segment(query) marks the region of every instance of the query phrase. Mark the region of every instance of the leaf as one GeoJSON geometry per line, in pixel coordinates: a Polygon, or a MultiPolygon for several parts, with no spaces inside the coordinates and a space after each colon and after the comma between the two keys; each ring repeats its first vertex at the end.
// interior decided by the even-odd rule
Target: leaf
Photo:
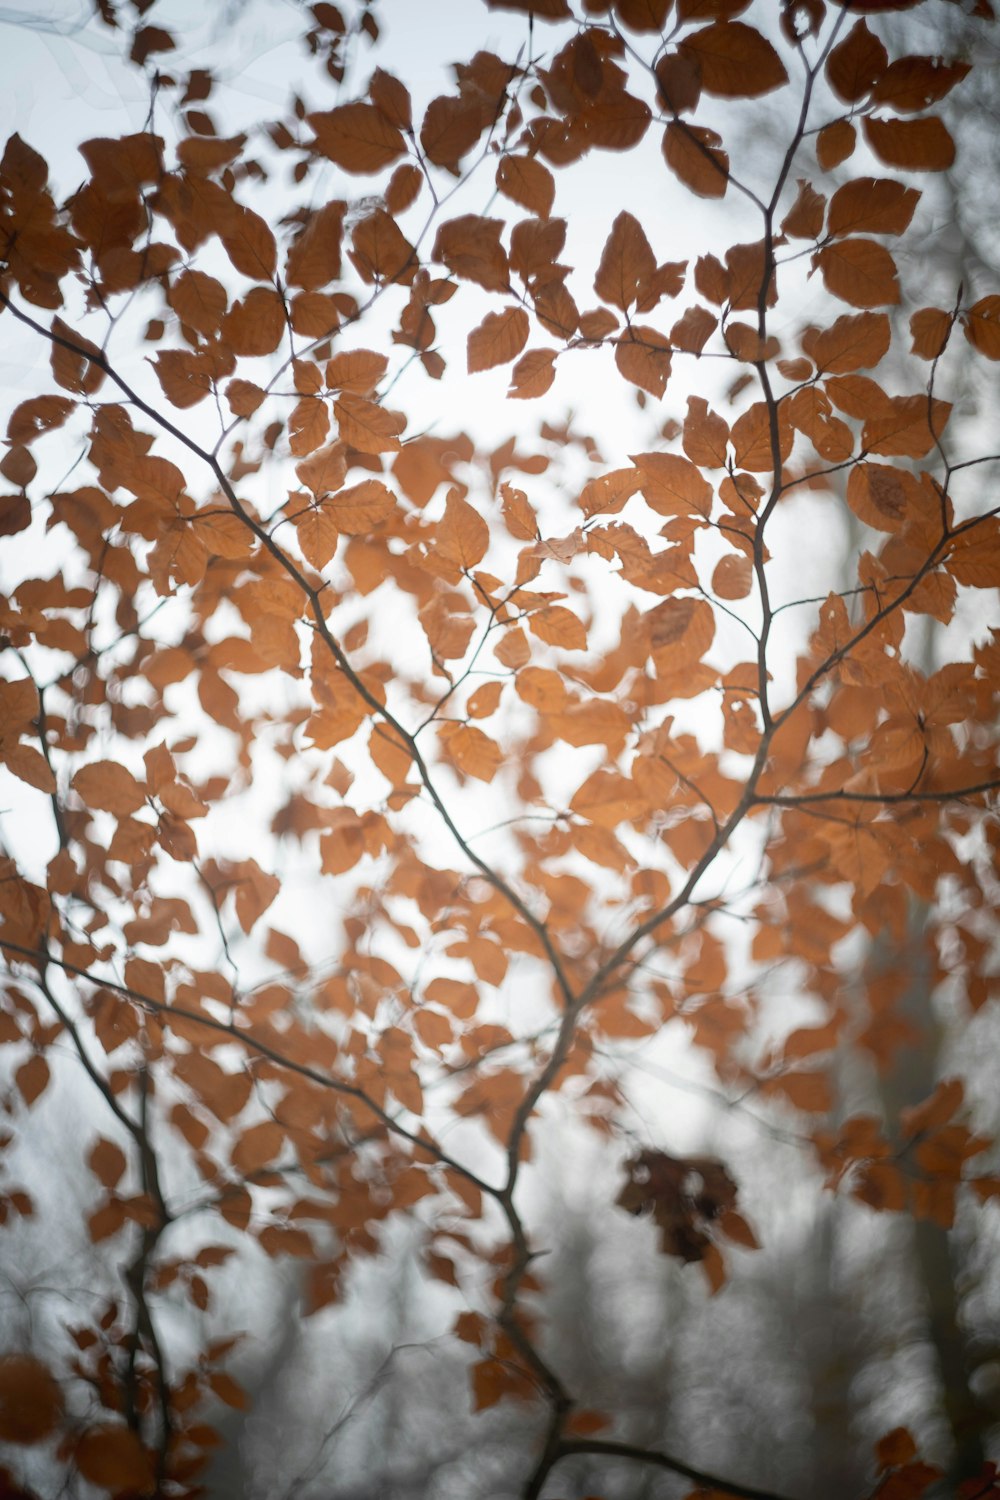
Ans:
{"type": "Polygon", "coordinates": [[[967,339],[978,352],[993,360],[1000,359],[1000,296],[994,294],[982,298],[974,304],[962,316],[964,331],[967,339]]]}
{"type": "Polygon", "coordinates": [[[678,50],[693,60],[699,72],[702,90],[723,98],[756,98],[788,82],[787,71],[773,46],[760,32],[740,21],[720,20],[701,28],[685,37],[678,50]]]}
{"type": "Polygon", "coordinates": [[[915,120],[905,121],[893,118],[882,120],[867,115],[862,124],[869,145],[877,157],[887,165],[911,171],[944,171],[953,164],[955,157],[954,141],[944,123],[938,116],[928,116],[915,120]]]}
{"type": "Polygon", "coordinates": [[[244,933],[249,934],[259,918],[272,903],[280,888],[280,881],[274,876],[263,871],[254,859],[245,859],[239,866],[235,888],[235,898],[237,917],[244,933]]]}
{"type": "Polygon", "coordinates": [[[127,817],[143,806],[146,796],[144,788],[124,766],[112,761],[97,761],[83,767],[72,777],[71,785],[89,808],[108,812],[120,817],[127,817]]]}
{"type": "Polygon", "coordinates": [[[619,371],[627,380],[659,398],[663,396],[670,375],[672,358],[670,341],[657,330],[641,324],[632,324],[625,333],[615,341],[615,362],[619,371]]]}
{"type": "Polygon", "coordinates": [[[446,725],[441,728],[441,739],[447,756],[462,772],[485,782],[491,781],[502,763],[502,754],[498,745],[473,725],[446,725]]]}
{"type": "Polygon", "coordinates": [[[932,360],[938,358],[946,346],[954,321],[950,314],[939,308],[923,308],[911,315],[909,324],[912,337],[911,352],[923,359],[932,360]]]}
{"type": "Polygon", "coordinates": [[[276,269],[277,251],[274,235],[262,217],[246,207],[239,207],[220,231],[220,239],[235,269],[247,277],[257,280],[271,280],[276,269]]]}
{"type": "Polygon", "coordinates": [[[440,555],[463,570],[471,568],[481,561],[488,548],[490,538],[488,525],[476,510],[455,491],[451,491],[447,499],[444,517],[437,527],[435,549],[440,555]]]}
{"type": "Polygon", "coordinates": [[[865,308],[898,304],[900,297],[895,262],[887,251],[875,241],[867,239],[851,239],[831,244],[818,251],[813,260],[821,271],[827,291],[856,307],[865,308]]]}
{"type": "Polygon", "coordinates": [[[735,600],[746,597],[751,590],[753,575],[751,559],[744,554],[734,553],[721,558],[712,575],[712,591],[717,597],[729,600],[735,600]]]}
{"type": "Polygon", "coordinates": [[[710,605],[704,599],[672,598],[648,611],[645,618],[650,650],[658,666],[669,668],[689,667],[699,662],[711,645],[715,635],[715,617],[710,605]]]}
{"type": "Polygon", "coordinates": [[[709,198],[725,197],[729,180],[729,156],[722,148],[721,137],[708,127],[671,123],[666,127],[662,147],[665,161],[682,183],[698,196],[709,198]]]}
{"type": "Polygon", "coordinates": [[[901,525],[907,516],[909,505],[909,492],[904,475],[893,467],[865,462],[857,465],[851,469],[848,479],[846,498],[849,506],[863,522],[881,531],[893,531],[901,525]]]}
{"type": "Polygon", "coordinates": [[[131,1492],[148,1495],[153,1487],[153,1469],[150,1457],[137,1435],[124,1425],[105,1423],[88,1428],[75,1444],[74,1463],[81,1477],[97,1487],[116,1494],[131,1492]]]}
{"type": "Polygon", "coordinates": [[[50,1080],[50,1070],[46,1059],[39,1053],[35,1053],[15,1070],[14,1079],[26,1107],[30,1107],[45,1090],[50,1080]]]}
{"type": "Polygon", "coordinates": [[[625,311],[637,301],[641,285],[651,278],[656,268],[656,259],[639,222],[628,211],[622,211],[616,218],[604,247],[593,288],[603,300],[625,311]]]}
{"type": "Polygon", "coordinates": [[[506,255],[500,243],[503,221],[472,215],[466,215],[445,222],[439,226],[431,257],[442,262],[457,276],[475,282],[488,291],[503,291],[508,289],[509,272],[506,255]]]}
{"type": "Polygon", "coordinates": [[[825,70],[827,79],[833,89],[845,102],[853,104],[868,96],[872,88],[885,72],[888,62],[888,55],[882,41],[872,34],[865,21],[861,18],[832,49],[827,59],[825,70]]]}
{"type": "Polygon", "coordinates": [[[511,373],[511,382],[508,395],[511,399],[534,399],[544,394],[552,385],[555,375],[554,363],[557,356],[557,351],[548,349],[538,349],[529,351],[518,360],[511,373]]]}
{"type": "Polygon", "coordinates": [[[773,420],[771,411],[766,402],[755,402],[733,424],[731,438],[738,466],[753,473],[774,471],[790,457],[793,435],[785,420],[773,420]]]}
{"type": "Polygon", "coordinates": [[[409,91],[399,79],[381,68],[377,68],[372,75],[369,85],[369,95],[373,103],[397,129],[408,131],[412,129],[412,107],[409,91]]]}
{"type": "Polygon", "coordinates": [[[542,641],[566,650],[585,650],[587,646],[586,630],[579,618],[562,605],[548,605],[528,616],[528,629],[542,641]]]}
{"type": "Polygon", "coordinates": [[[341,242],[346,204],[337,199],[314,212],[305,227],[289,248],[286,259],[285,278],[289,285],[315,291],[335,280],[341,273],[341,242]]]}
{"type": "Polygon", "coordinates": [[[888,179],[858,178],[838,189],[830,201],[827,220],[828,233],[833,236],[858,233],[875,234],[902,234],[909,225],[921,194],[917,190],[888,179]]]}
{"type": "Polygon", "coordinates": [[[872,96],[876,103],[884,103],[901,112],[919,112],[942,99],[969,74],[971,65],[961,61],[946,62],[940,57],[912,55],[896,59],[878,75],[872,96]]]}
{"type": "Polygon", "coordinates": [[[325,502],[324,508],[339,531],[351,535],[367,533],[386,523],[393,515],[397,506],[396,498],[386,486],[377,480],[365,480],[358,484],[338,491],[325,502]]]}
{"type": "Polygon", "coordinates": [[[527,208],[531,213],[543,219],[548,218],[552,210],[555,192],[555,182],[550,170],[534,157],[511,154],[502,157],[498,165],[496,175],[496,185],[505,196],[527,208]]]}
{"type": "Polygon", "coordinates": [[[217,333],[228,307],[228,295],[224,286],[216,278],[199,271],[190,269],[182,272],[171,284],[168,300],[182,322],[202,333],[209,335],[217,333]]]}
{"type": "Polygon", "coordinates": [[[115,1187],[124,1173],[127,1165],[127,1160],[124,1153],[119,1146],[106,1138],[100,1137],[92,1148],[87,1157],[88,1166],[104,1187],[110,1191],[115,1187]]]}
{"type": "Polygon", "coordinates": [[[47,1367],[29,1354],[8,1353],[0,1357],[0,1441],[20,1445],[34,1445],[44,1442],[55,1430],[62,1414],[63,1404],[61,1388],[47,1367]]]}
{"type": "Polygon", "coordinates": [[[830,171],[852,155],[856,144],[856,129],[852,122],[846,119],[836,121],[825,127],[818,134],[816,140],[817,161],[824,171],[830,171]]]}
{"type": "Polygon", "coordinates": [[[642,492],[648,504],[661,515],[680,516],[695,514],[706,516],[710,513],[712,502],[712,489],[696,465],[687,458],[672,454],[647,453],[630,456],[640,475],[642,492]]]}
{"type": "Polygon", "coordinates": [[[348,391],[343,391],[334,403],[334,412],[337,419],[341,441],[363,453],[377,454],[389,451],[398,451],[401,447],[399,436],[406,424],[406,419],[401,415],[387,410],[376,403],[348,391]]]}
{"type": "Polygon", "coordinates": [[[427,159],[434,164],[445,168],[458,175],[462,159],[478,141],[483,129],[483,117],[481,108],[475,100],[450,96],[439,96],[431,101],[426,110],[420,133],[421,146],[427,159]]]}
{"type": "Polygon", "coordinates": [[[234,1167],[244,1176],[251,1175],[276,1158],[284,1147],[285,1132],[281,1125],[273,1121],[267,1120],[249,1127],[237,1137],[230,1154],[230,1159],[234,1167]]]}
{"type": "Polygon", "coordinates": [[[371,174],[383,168],[405,153],[406,143],[399,129],[374,105],[359,102],[339,106],[329,111],[308,113],[305,118],[315,133],[317,149],[344,170],[354,174],[371,174]]]}
{"type": "Polygon", "coordinates": [[[888,351],[892,337],[888,315],[863,312],[858,314],[844,314],[825,330],[809,329],[802,337],[802,347],[821,373],[839,374],[877,365],[888,351]]]}
{"type": "Polygon", "coordinates": [[[483,321],[467,337],[467,366],[469,373],[485,370],[510,361],[524,348],[531,330],[527,313],[521,307],[508,307],[503,312],[487,314],[483,321]]]}

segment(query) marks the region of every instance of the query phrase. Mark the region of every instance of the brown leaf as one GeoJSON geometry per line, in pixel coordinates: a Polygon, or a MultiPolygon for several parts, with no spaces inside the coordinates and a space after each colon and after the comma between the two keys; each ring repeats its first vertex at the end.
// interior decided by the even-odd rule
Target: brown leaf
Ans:
{"type": "MultiPolygon", "coordinates": [[[[62,1414],[63,1404],[61,1388],[47,1367],[29,1354],[8,1353],[0,1357],[0,1441],[19,1445],[34,1445],[44,1442],[56,1428],[62,1414]]],[[[17,1500],[17,1495],[12,1491],[12,1500],[17,1500]]]]}
{"type": "Polygon", "coordinates": [[[547,349],[537,349],[529,351],[518,360],[511,373],[511,382],[508,394],[511,399],[534,399],[542,395],[551,387],[555,376],[554,364],[558,351],[547,349]]]}
{"type": "Polygon", "coordinates": [[[119,817],[126,817],[144,805],[146,795],[145,789],[125,767],[113,761],[97,761],[83,767],[73,776],[71,784],[88,808],[109,812],[119,817]]]}
{"type": "Polygon", "coordinates": [[[403,135],[373,104],[358,102],[339,106],[329,111],[309,113],[305,118],[315,132],[317,149],[344,170],[356,174],[375,173],[405,153],[406,145],[403,135]]]}
{"type": "Polygon", "coordinates": [[[524,348],[531,330],[527,313],[520,307],[509,307],[499,313],[489,313],[478,326],[469,333],[467,341],[467,366],[469,373],[479,372],[509,362],[524,348]]]}
{"type": "Polygon", "coordinates": [[[475,282],[488,291],[502,291],[507,289],[509,278],[507,258],[499,239],[504,227],[503,221],[472,215],[465,215],[440,224],[431,257],[442,262],[457,276],[475,282]]]}
{"type": "Polygon", "coordinates": [[[104,1423],[88,1428],[77,1441],[74,1452],[75,1467],[81,1477],[100,1488],[118,1493],[150,1494],[153,1487],[153,1468],[150,1456],[135,1433],[122,1424],[104,1423]]]}
{"type": "Polygon", "coordinates": [[[908,227],[920,197],[919,191],[889,179],[859,178],[837,189],[830,202],[827,223],[829,234],[835,236],[858,233],[873,234],[901,234],[908,227]]]}
{"type": "Polygon", "coordinates": [[[745,597],[750,593],[753,577],[752,563],[749,557],[741,553],[731,553],[723,557],[716,566],[712,576],[712,591],[717,597],[729,600],[737,600],[745,597]]]}
{"type": "Polygon", "coordinates": [[[966,337],[976,350],[990,359],[995,360],[1000,359],[1000,296],[993,294],[980,299],[965,312],[962,319],[966,337]]]}
{"type": "Polygon", "coordinates": [[[816,139],[817,160],[823,171],[830,171],[852,155],[855,148],[857,136],[855,127],[851,121],[845,119],[834,122],[820,130],[816,139]]]}
{"type": "Polygon", "coordinates": [[[555,192],[555,183],[551,171],[533,157],[510,154],[502,157],[497,167],[496,180],[497,187],[505,196],[527,208],[531,213],[543,219],[549,218],[553,205],[555,192]]]}
{"type": "Polygon", "coordinates": [[[816,254],[814,261],[821,271],[827,291],[856,307],[865,308],[896,304],[901,300],[895,263],[889,252],[875,241],[867,239],[850,239],[827,245],[816,254]]]}
{"type": "Polygon", "coordinates": [[[633,323],[615,342],[615,363],[620,373],[630,382],[658,397],[664,394],[671,370],[671,345],[666,336],[651,327],[633,323]]]}
{"type": "Polygon", "coordinates": [[[801,346],[820,372],[839,374],[877,365],[888,351],[891,338],[890,324],[887,315],[864,312],[858,314],[842,315],[829,328],[822,330],[810,328],[803,334],[801,346]]]}
{"type": "Polygon", "coordinates": [[[666,126],[662,147],[665,161],[682,183],[698,196],[709,198],[723,198],[728,188],[729,174],[729,156],[722,148],[721,138],[712,130],[704,126],[684,125],[675,122],[666,126]]]}
{"type": "Polygon", "coordinates": [[[686,36],[678,50],[693,59],[699,70],[702,88],[705,92],[726,98],[756,98],[788,82],[787,71],[773,46],[760,32],[740,21],[719,20],[701,28],[686,36]]]}
{"type": "Polygon", "coordinates": [[[889,166],[911,171],[925,170],[934,171],[944,170],[951,166],[955,158],[954,142],[944,122],[935,115],[907,121],[892,118],[883,120],[866,115],[863,125],[868,144],[879,159],[889,166]]]}
{"type": "Polygon", "coordinates": [[[827,79],[833,89],[845,102],[853,104],[866,97],[887,68],[888,54],[880,39],[872,33],[863,19],[858,19],[847,34],[832,48],[827,60],[825,70],[827,79]]]}
{"type": "Polygon", "coordinates": [[[641,285],[652,276],[656,268],[656,260],[642,227],[632,214],[622,211],[616,218],[604,247],[593,288],[603,300],[625,311],[637,301],[641,285]]]}

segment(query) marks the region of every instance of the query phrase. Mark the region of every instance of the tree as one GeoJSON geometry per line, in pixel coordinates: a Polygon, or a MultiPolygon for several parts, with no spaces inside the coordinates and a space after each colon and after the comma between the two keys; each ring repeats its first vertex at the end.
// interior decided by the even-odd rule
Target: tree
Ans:
{"type": "MultiPolygon", "coordinates": [[[[472,1408],[500,1424],[509,1493],[554,1495],[573,1465],[613,1493],[777,1494],[655,1440],[655,1398],[635,1442],[611,1384],[567,1356],[567,1300],[550,1281],[587,1240],[549,1247],[538,1145],[559,1130],[594,1132],[618,1182],[603,1193],[607,1221],[639,1216],[632,1252],[687,1265],[683,1322],[758,1249],[752,1198],[732,1165],[667,1112],[636,1114],[632,1062],[688,1057],[701,1085],[797,1142],[813,1192],[949,1230],[958,1211],[982,1235],[996,1213],[990,1087],[978,1064],[995,1024],[998,641],[981,616],[1000,581],[1000,512],[989,483],[999,462],[988,420],[948,396],[1000,355],[1000,290],[955,284],[891,247],[927,233],[934,177],[954,161],[943,101],[974,72],[987,3],[954,58],[895,51],[878,13],[910,4],[716,0],[462,0],[491,31],[439,94],[415,103],[391,44],[405,11],[353,1],[302,7],[304,47],[317,65],[277,120],[231,128],[233,100],[154,0],[96,7],[149,87],[144,124],[80,142],[86,176],[61,183],[36,146],[14,134],[0,161],[3,332],[25,361],[0,467],[10,586],[3,605],[2,760],[8,780],[0,901],[8,1120],[19,1138],[0,1201],[18,1296],[43,1302],[0,1360],[0,1439],[11,1447],[6,1483],[176,1498],[247,1481],[225,1447],[293,1359],[297,1320],[358,1303],[361,1269],[408,1219],[410,1277],[466,1374],[472,1408]],[[916,903],[923,1003],[947,1005],[967,1044],[914,1100],[874,1086],[905,1044],[916,903]],[[32,1158],[48,1130],[94,1253],[69,1317],[30,1272],[59,1208],[32,1158]],[[285,1268],[276,1362],[237,1380],[243,1289],[268,1261],[285,1268]],[[852,986],[845,976],[870,937],[895,958],[852,986]],[[844,586],[829,525],[852,517],[852,580],[844,586]],[[777,107],[785,129],[777,153],[754,122],[777,107]],[[906,298],[915,308],[904,332],[888,314],[906,298]]],[[[928,1463],[907,1427],[887,1423],[866,1472],[882,1499],[930,1492],[944,1470],[966,1496],[998,1493],[978,1430],[928,1463]]],[[[380,1363],[347,1400],[396,1393],[380,1363]]],[[[410,1315],[401,1304],[385,1323],[404,1344],[410,1315]]],[[[395,1492],[418,1494],[429,1473],[414,1469],[395,1492]]]]}

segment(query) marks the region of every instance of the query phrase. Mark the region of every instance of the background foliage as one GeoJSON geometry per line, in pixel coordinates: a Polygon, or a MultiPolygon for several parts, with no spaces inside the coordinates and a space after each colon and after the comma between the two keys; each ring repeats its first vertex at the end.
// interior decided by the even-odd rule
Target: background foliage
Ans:
{"type": "Polygon", "coordinates": [[[100,1],[81,35],[141,84],[142,120],[80,142],[71,168],[14,133],[0,160],[0,304],[19,375],[3,448],[2,866],[5,1316],[0,1419],[9,1494],[395,1496],[996,1494],[995,1146],[997,731],[1000,506],[993,503],[1000,284],[993,264],[995,60],[989,4],[707,0],[468,0],[484,45],[462,57],[393,46],[398,4],[233,5],[207,56],[167,0],[100,1]],[[271,119],[252,118],[233,57],[262,17],[298,48],[294,92],[271,119]]]}

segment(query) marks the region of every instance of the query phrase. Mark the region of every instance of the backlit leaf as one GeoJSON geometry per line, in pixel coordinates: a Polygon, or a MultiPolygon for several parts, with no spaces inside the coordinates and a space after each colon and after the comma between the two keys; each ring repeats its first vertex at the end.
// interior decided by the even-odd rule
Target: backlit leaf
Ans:
{"type": "Polygon", "coordinates": [[[888,251],[874,240],[860,238],[835,242],[816,252],[815,261],[821,271],[827,289],[834,295],[856,307],[865,308],[896,304],[901,300],[895,263],[888,251]]]}
{"type": "Polygon", "coordinates": [[[310,113],[306,118],[315,133],[318,150],[346,171],[357,174],[373,173],[390,164],[405,152],[406,146],[403,135],[375,105],[360,102],[338,106],[330,111],[310,113]]]}
{"type": "Polygon", "coordinates": [[[470,374],[511,361],[524,348],[531,330],[527,313],[521,307],[508,307],[503,312],[487,314],[481,324],[469,333],[467,343],[467,367],[470,374]]]}
{"type": "Polygon", "coordinates": [[[772,44],[756,29],[740,21],[720,19],[687,35],[680,45],[680,51],[695,58],[704,92],[726,98],[758,97],[788,82],[788,74],[772,44]]]}
{"type": "Polygon", "coordinates": [[[882,119],[866,116],[862,124],[869,145],[877,157],[887,165],[911,171],[938,171],[947,169],[953,163],[955,156],[954,142],[944,122],[938,116],[926,116],[916,120],[882,119]]]}
{"type": "Polygon", "coordinates": [[[697,195],[708,198],[720,198],[725,196],[729,180],[729,155],[722,147],[721,137],[708,127],[670,123],[666,128],[663,139],[663,152],[666,163],[689,189],[697,195]]]}

